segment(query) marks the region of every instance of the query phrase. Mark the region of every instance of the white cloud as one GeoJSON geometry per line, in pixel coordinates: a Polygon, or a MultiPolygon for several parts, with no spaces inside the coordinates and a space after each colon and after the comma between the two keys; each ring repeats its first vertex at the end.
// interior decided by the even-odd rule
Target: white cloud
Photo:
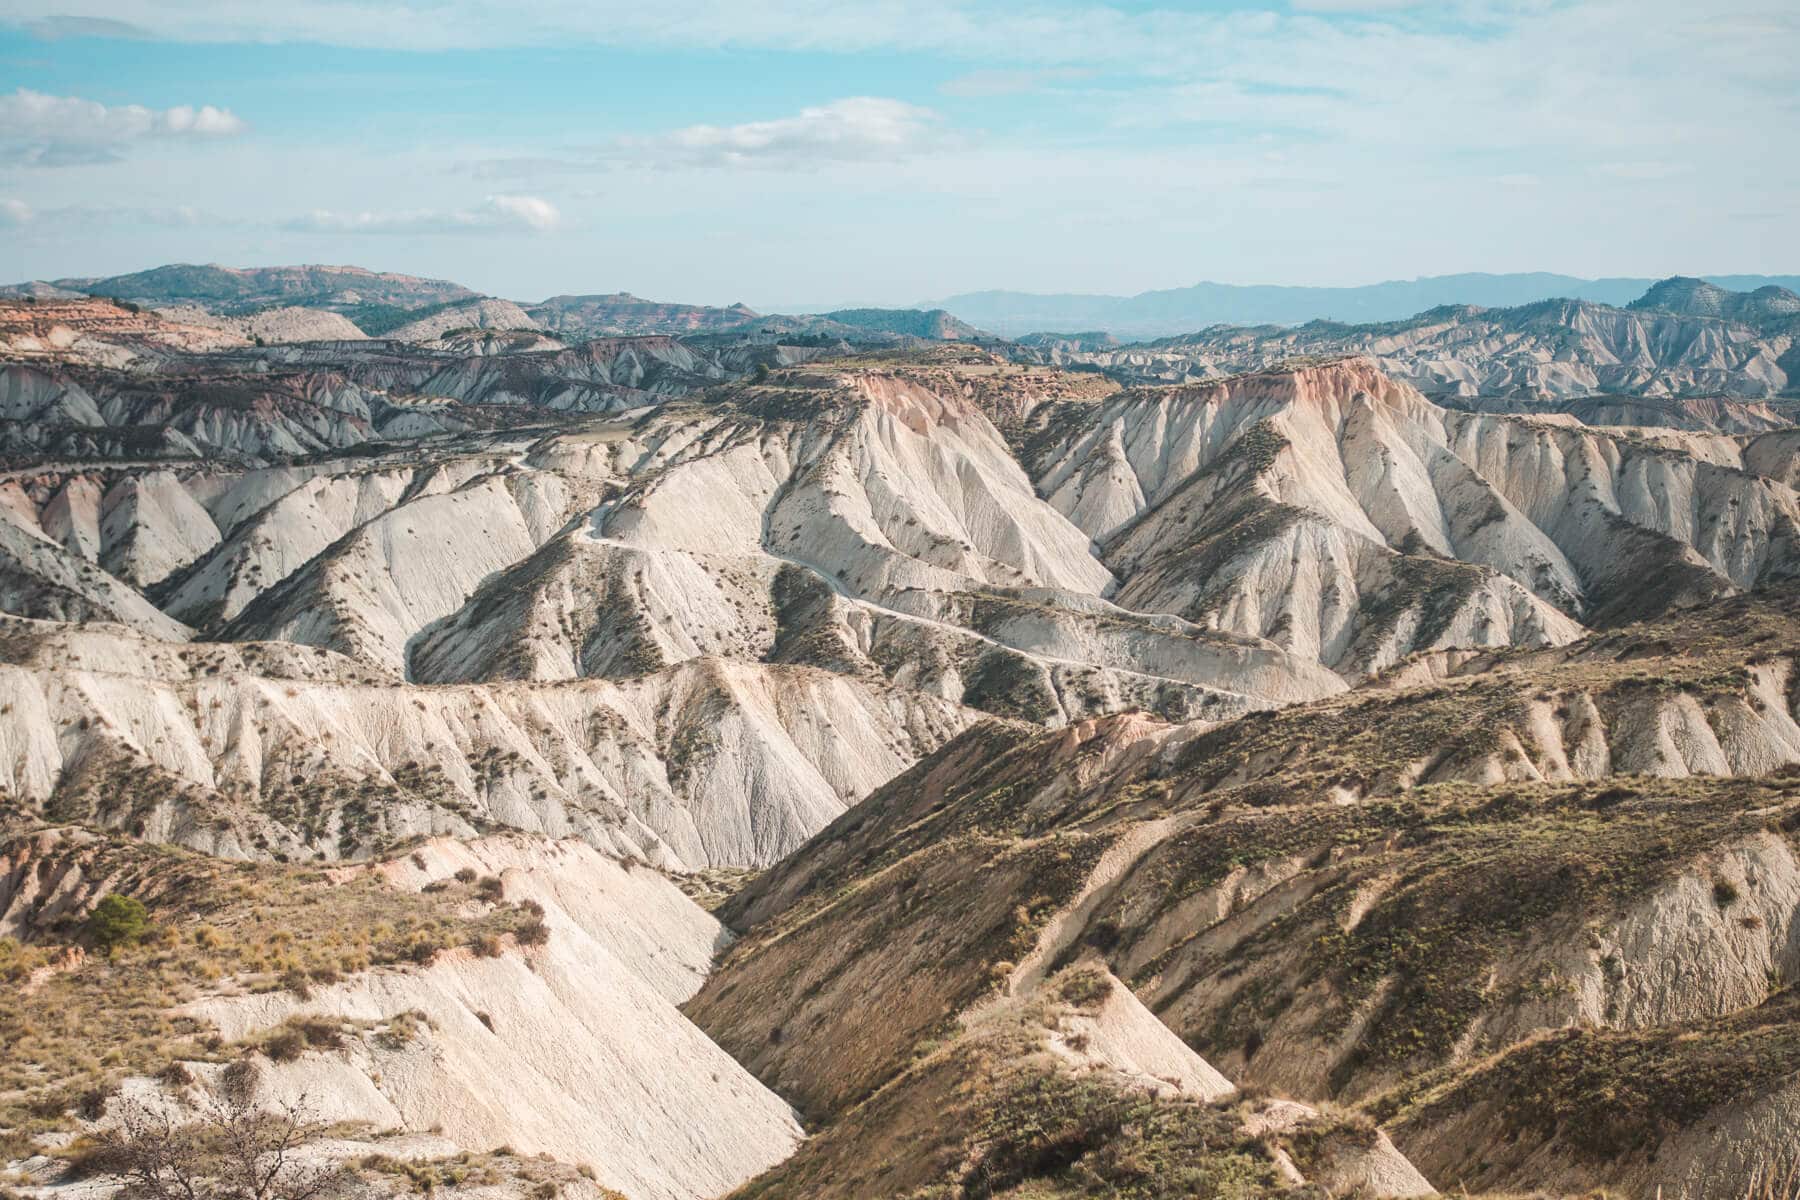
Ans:
{"type": "Polygon", "coordinates": [[[804,109],[790,117],[725,126],[697,125],[658,135],[622,139],[616,154],[626,160],[659,167],[704,167],[739,166],[803,167],[834,163],[902,160],[945,140],[934,111],[890,98],[854,97],[804,109]]]}
{"type": "Polygon", "coordinates": [[[502,194],[488,197],[479,207],[457,210],[358,211],[315,210],[285,223],[284,228],[296,232],[318,233],[415,235],[424,234],[517,232],[547,232],[562,226],[562,216],[555,206],[542,198],[523,195],[502,194]]]}
{"type": "Polygon", "coordinates": [[[246,131],[246,123],[228,110],[208,105],[197,107],[184,105],[158,110],[138,105],[110,106],[83,98],[54,96],[23,88],[0,98],[0,162],[43,167],[82,165],[118,161],[128,145],[148,139],[206,139],[230,137],[246,131]]]}
{"type": "Polygon", "coordinates": [[[503,220],[515,223],[536,231],[547,231],[555,229],[561,222],[561,216],[556,207],[544,199],[532,196],[503,194],[490,197],[487,202],[487,210],[503,220]]]}
{"type": "Polygon", "coordinates": [[[0,199],[0,226],[15,226],[22,225],[32,220],[34,214],[29,205],[15,199],[0,199]]]}
{"type": "Polygon", "coordinates": [[[662,133],[622,137],[607,146],[553,157],[516,156],[466,162],[457,168],[477,178],[521,178],[632,167],[656,169],[702,169],[728,167],[803,169],[850,163],[896,163],[958,144],[933,110],[892,99],[872,97],[853,97],[805,108],[793,116],[721,126],[702,123],[662,133]]]}
{"type": "MultiPolygon", "coordinates": [[[[477,0],[434,0],[424,21],[417,6],[362,0],[291,0],[279,6],[250,7],[226,0],[7,0],[14,23],[119,21],[160,38],[191,41],[302,42],[413,50],[510,46],[616,45],[638,52],[701,48],[852,53],[930,54],[978,68],[945,86],[950,95],[982,95],[1044,84],[1043,72],[1092,71],[1124,84],[1119,95],[1160,121],[1215,118],[1191,109],[1206,88],[1233,87],[1240,95],[1232,121],[1391,153],[1396,146],[1441,150],[1558,146],[1599,158],[1619,143],[1710,136],[1725,157],[1747,162],[1775,132],[1793,130],[1800,13],[1771,0],[1459,0],[1435,5],[1398,0],[1261,0],[1260,7],[1129,6],[1114,0],[1038,0],[1029,6],[998,0],[662,0],[653,5],[560,0],[505,7],[477,0]],[[1706,79],[1706,88],[1669,86],[1679,79],[1706,79]]],[[[683,147],[678,138],[643,138],[642,153],[758,156],[730,145],[730,136],[801,119],[711,128],[714,144],[683,147]]],[[[486,174],[546,173],[559,165],[543,161],[480,168],[486,174]]]]}
{"type": "Polygon", "coordinates": [[[21,88],[10,95],[0,97],[0,121],[10,137],[113,143],[158,136],[228,136],[243,133],[248,126],[229,111],[208,105],[197,108],[185,105],[157,111],[140,105],[110,106],[76,97],[58,97],[21,88]]]}

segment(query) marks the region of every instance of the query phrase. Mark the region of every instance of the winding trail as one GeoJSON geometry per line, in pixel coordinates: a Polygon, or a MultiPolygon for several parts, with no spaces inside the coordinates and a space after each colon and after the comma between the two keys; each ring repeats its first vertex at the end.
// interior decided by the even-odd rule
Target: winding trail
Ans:
{"type": "Polygon", "coordinates": [[[1254,699],[1243,693],[1173,676],[1162,676],[1113,665],[1066,658],[1004,642],[963,626],[899,609],[877,600],[853,593],[830,571],[811,561],[775,550],[765,543],[761,551],[770,558],[808,571],[817,576],[839,597],[851,603],[869,608],[898,619],[941,629],[953,634],[1026,656],[1041,662],[1089,671],[1097,670],[1158,683],[1169,683],[1187,687],[1201,687],[1218,695],[1241,698],[1252,707],[1256,707],[1254,699]]]}

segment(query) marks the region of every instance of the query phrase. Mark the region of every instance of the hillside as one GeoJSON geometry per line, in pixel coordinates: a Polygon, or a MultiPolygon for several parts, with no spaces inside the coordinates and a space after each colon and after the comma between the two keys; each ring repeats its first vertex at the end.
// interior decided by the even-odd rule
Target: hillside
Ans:
{"type": "Polygon", "coordinates": [[[119,367],[184,351],[214,351],[246,344],[248,339],[238,332],[209,325],[195,325],[162,316],[134,304],[103,300],[26,299],[0,302],[0,362],[74,362],[119,367]]]}
{"type": "Polygon", "coordinates": [[[451,282],[345,266],[306,266],[241,268],[207,265],[176,264],[120,276],[56,280],[53,286],[94,296],[114,297],[152,305],[196,303],[210,309],[249,310],[276,305],[328,306],[346,308],[361,305],[389,305],[405,308],[473,298],[477,294],[451,282]]]}
{"type": "Polygon", "coordinates": [[[239,1086],[265,1104],[300,1104],[317,1125],[311,1154],[349,1163],[360,1176],[414,1170],[417,1184],[504,1173],[599,1198],[607,1187],[658,1200],[720,1192],[780,1159],[801,1135],[788,1110],[686,1021],[676,1008],[705,970],[719,926],[664,878],[573,846],[508,839],[426,843],[392,860],[334,876],[265,864],[246,870],[201,857],[62,830],[11,839],[0,858],[0,912],[12,938],[2,967],[24,1003],[6,1008],[9,1140],[81,1127],[70,1107],[170,1103],[207,1113],[210,1099],[239,1086]],[[102,888],[143,897],[149,932],[111,956],[57,949],[80,931],[102,888]],[[99,1034],[112,1042],[106,1063],[71,1061],[70,1049],[99,1034]],[[697,1107],[710,1115],[704,1131],[686,1119],[697,1107]],[[677,1075],[663,1067],[671,1058],[690,1068],[677,1075]]]}
{"type": "MultiPolygon", "coordinates": [[[[1784,327],[1649,306],[1446,310],[1380,327],[1225,328],[1144,346],[1092,334],[998,342],[931,311],[762,317],[572,296],[562,311],[467,295],[398,308],[401,292],[320,305],[0,300],[0,1056],[0,1171],[30,1200],[115,1195],[123,1167],[159,1146],[218,1172],[222,1147],[286,1138],[281,1170],[349,1195],[614,1200],[776,1197],[1640,1195],[1745,1200],[1796,1142],[1800,891],[1800,432],[1782,395],[1784,327]],[[686,332],[598,333],[611,312],[686,332]]],[[[1706,308],[1707,292],[1670,286],[1658,303],[1706,308]]]]}
{"type": "Polygon", "coordinates": [[[742,304],[720,307],[655,302],[621,292],[607,295],[559,295],[526,307],[529,315],[545,330],[582,336],[658,335],[703,332],[735,327],[759,315],[742,304]]]}
{"type": "Polygon", "coordinates": [[[979,330],[940,308],[928,310],[898,310],[862,308],[829,311],[820,315],[824,320],[857,328],[888,332],[939,341],[971,341],[984,336],[979,330]]]}
{"type": "Polygon", "coordinates": [[[427,342],[453,331],[477,329],[510,330],[535,330],[539,326],[523,309],[509,301],[485,298],[433,306],[428,315],[384,331],[382,336],[398,341],[427,342]]]}
{"type": "Polygon", "coordinates": [[[1800,295],[1785,287],[1769,285],[1748,293],[1730,291],[1707,281],[1683,277],[1674,277],[1659,282],[1628,307],[1636,309],[1652,309],[1677,313],[1682,315],[1714,317],[1754,325],[1783,322],[1800,315],[1800,295]]]}
{"type": "Polygon", "coordinates": [[[367,335],[347,318],[338,313],[293,306],[264,309],[242,316],[219,316],[195,304],[162,306],[156,310],[159,315],[180,323],[228,330],[242,338],[260,343],[357,340],[367,335]]]}
{"type": "MultiPolygon", "coordinates": [[[[998,1012],[1117,988],[1208,1064],[1206,1078],[1337,1107],[1368,1146],[1374,1120],[1439,1189],[1674,1189],[1693,1196],[1740,1196],[1791,1140],[1793,954],[1800,747],[1792,691],[1795,597],[1648,623],[1560,650],[1475,658],[1413,682],[1396,679],[1347,697],[1209,728],[1118,717],[1041,735],[993,726],[972,730],[847,814],[721,910],[745,935],[687,1008],[697,1022],[828,1130],[820,1141],[844,1161],[875,1162],[890,1131],[876,1115],[946,1055],[975,1054],[998,1012]],[[1690,763],[1639,757],[1617,739],[1666,730],[1683,718],[1750,753],[1690,763]],[[1714,1063],[1733,1037],[1769,1047],[1755,1070],[1682,1076],[1678,1063],[1714,1063]],[[1724,1145],[1745,1105],[1762,1132],[1721,1160],[1704,1149],[1724,1145]],[[1644,1099],[1606,1105],[1600,1124],[1578,1114],[1620,1094],[1644,1099]],[[1732,679],[1753,645],[1759,667],[1732,679]],[[1109,983],[1072,985],[1071,971],[1109,983]]],[[[1100,1023],[1077,1048],[1108,1057],[1135,1045],[1100,1023]]],[[[1085,1130],[1077,1153],[1116,1148],[1121,1134],[1085,1130]]],[[[827,1194],[879,1195],[865,1185],[827,1194]]]]}

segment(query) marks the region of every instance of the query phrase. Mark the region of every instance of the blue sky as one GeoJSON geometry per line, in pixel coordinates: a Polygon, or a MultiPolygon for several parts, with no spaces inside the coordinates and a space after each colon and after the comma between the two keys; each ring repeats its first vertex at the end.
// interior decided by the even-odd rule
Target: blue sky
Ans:
{"type": "Polygon", "coordinates": [[[1764,0],[1226,0],[1202,3],[993,3],[986,0],[662,0],[658,3],[299,0],[252,6],[237,0],[0,0],[0,280],[121,272],[170,261],[343,262],[444,277],[523,300],[560,292],[627,290],[659,298],[783,307],[849,302],[907,303],[985,287],[1126,293],[1195,282],[1342,284],[1471,270],[1640,275],[1800,271],[1800,8],[1764,0]]]}

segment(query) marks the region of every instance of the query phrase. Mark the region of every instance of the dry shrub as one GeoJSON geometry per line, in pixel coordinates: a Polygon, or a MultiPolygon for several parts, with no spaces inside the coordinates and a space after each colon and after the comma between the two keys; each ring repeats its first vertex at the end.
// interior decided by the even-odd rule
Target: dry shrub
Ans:
{"type": "Polygon", "coordinates": [[[298,1059],[306,1047],[306,1038],[297,1030],[289,1028],[274,1033],[263,1044],[263,1051],[272,1062],[291,1062],[298,1059]]]}
{"type": "Polygon", "coordinates": [[[289,1021],[289,1028],[298,1033],[309,1046],[325,1049],[334,1049],[340,1047],[344,1041],[341,1027],[335,1022],[320,1018],[298,1018],[289,1021]]]}

